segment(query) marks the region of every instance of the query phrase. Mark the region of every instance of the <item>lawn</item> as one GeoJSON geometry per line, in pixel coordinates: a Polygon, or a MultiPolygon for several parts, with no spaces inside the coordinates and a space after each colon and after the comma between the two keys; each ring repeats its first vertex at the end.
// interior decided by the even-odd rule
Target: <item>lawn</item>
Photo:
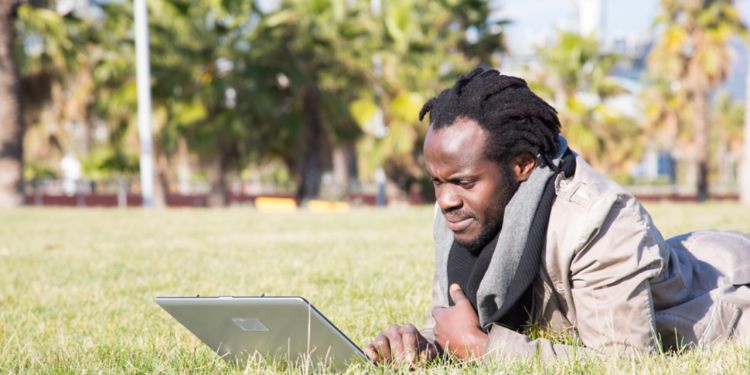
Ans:
{"type": "MultiPolygon", "coordinates": [[[[433,263],[431,231],[432,207],[405,209],[356,209],[346,213],[318,214],[303,211],[295,214],[263,214],[248,208],[153,211],[89,209],[24,209],[0,213],[0,373],[159,373],[274,372],[274,368],[256,364],[243,369],[227,365],[153,302],[157,295],[303,295],[361,346],[391,322],[421,324],[427,312],[433,263]]],[[[750,373],[750,347],[729,344],[718,349],[631,358],[586,359],[545,363],[532,359],[513,362],[477,365],[439,364],[420,370],[430,372],[587,373],[591,372],[656,373],[750,373]]],[[[734,203],[647,205],[665,236],[700,228],[750,230],[750,210],[734,203]]],[[[398,372],[396,368],[380,368],[379,372],[398,372]]],[[[351,373],[362,372],[364,367],[353,367],[351,373]]]]}

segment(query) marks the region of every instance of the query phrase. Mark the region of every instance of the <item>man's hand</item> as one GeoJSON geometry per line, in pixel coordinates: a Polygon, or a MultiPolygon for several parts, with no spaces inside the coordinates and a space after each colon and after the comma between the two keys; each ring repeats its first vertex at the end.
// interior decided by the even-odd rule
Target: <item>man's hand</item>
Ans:
{"type": "Polygon", "coordinates": [[[373,342],[364,347],[364,351],[374,363],[388,363],[394,361],[400,361],[412,365],[416,364],[418,361],[423,362],[429,361],[437,356],[439,352],[437,347],[422,336],[416,328],[412,324],[400,325],[392,325],[378,335],[373,342]]]}
{"type": "Polygon", "coordinates": [[[471,304],[458,284],[451,284],[450,289],[450,295],[455,305],[450,307],[435,307],[432,311],[432,315],[435,320],[434,334],[437,341],[443,349],[462,359],[482,356],[489,337],[480,329],[478,317],[471,304]]]}

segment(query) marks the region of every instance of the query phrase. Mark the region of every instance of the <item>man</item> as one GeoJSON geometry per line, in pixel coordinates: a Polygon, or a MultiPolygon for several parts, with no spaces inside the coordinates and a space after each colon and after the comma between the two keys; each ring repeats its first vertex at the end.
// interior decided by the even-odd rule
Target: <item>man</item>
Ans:
{"type": "Polygon", "coordinates": [[[434,228],[436,264],[432,294],[433,306],[426,328],[420,332],[412,325],[393,325],[379,334],[364,350],[376,362],[429,360],[443,353],[463,359],[566,356],[582,351],[614,349],[622,352],[667,350],[684,346],[716,344],[734,336],[750,336],[750,236],[741,233],[706,231],[687,234],[665,241],[637,200],[617,184],[597,172],[571,150],[559,134],[560,126],[555,110],[532,92],[523,80],[478,68],[426,103],[420,113],[420,120],[429,112],[430,124],[424,144],[425,165],[433,180],[437,203],[434,228]],[[575,347],[527,337],[523,330],[531,325],[577,338],[582,345],[575,347]]]}

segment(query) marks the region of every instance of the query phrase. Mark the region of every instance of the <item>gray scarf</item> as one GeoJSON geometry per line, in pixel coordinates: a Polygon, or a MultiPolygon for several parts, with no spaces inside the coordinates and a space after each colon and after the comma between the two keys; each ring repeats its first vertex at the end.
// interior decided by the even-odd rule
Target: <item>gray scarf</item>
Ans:
{"type": "MultiPolygon", "coordinates": [[[[560,150],[553,160],[554,169],[544,165],[537,166],[526,181],[522,183],[505,208],[503,223],[495,249],[486,272],[477,291],[477,309],[481,327],[486,328],[509,311],[538,274],[542,249],[545,244],[546,228],[549,212],[554,195],[553,180],[558,173],[557,168],[568,147],[565,139],[560,136],[560,150]],[[534,219],[538,216],[544,218],[543,229],[534,228],[534,219]],[[545,190],[553,196],[545,197],[545,190]],[[538,215],[538,210],[547,212],[538,215]]],[[[447,228],[444,216],[437,211],[434,232],[436,244],[436,263],[438,279],[444,291],[448,291],[447,263],[453,240],[452,232],[447,228]]]]}

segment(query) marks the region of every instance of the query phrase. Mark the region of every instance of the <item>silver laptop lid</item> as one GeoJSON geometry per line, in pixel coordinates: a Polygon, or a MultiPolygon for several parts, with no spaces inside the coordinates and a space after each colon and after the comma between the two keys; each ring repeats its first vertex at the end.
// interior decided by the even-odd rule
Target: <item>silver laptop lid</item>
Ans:
{"type": "Polygon", "coordinates": [[[350,340],[305,299],[300,297],[269,297],[157,297],[155,301],[184,326],[225,360],[244,365],[251,356],[259,355],[268,360],[285,362],[295,366],[303,366],[307,363],[315,365],[324,364],[336,369],[343,369],[353,362],[367,361],[365,354],[350,340]]]}

